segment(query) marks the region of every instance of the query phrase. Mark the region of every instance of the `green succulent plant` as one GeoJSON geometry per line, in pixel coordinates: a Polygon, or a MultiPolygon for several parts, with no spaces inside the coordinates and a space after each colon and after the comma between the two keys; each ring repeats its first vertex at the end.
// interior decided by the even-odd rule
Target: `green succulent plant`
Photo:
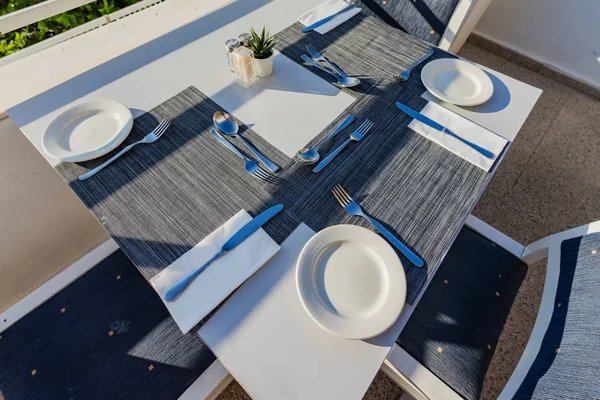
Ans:
{"type": "Polygon", "coordinates": [[[273,52],[273,48],[278,40],[275,36],[271,35],[269,31],[266,30],[266,27],[263,27],[260,35],[251,27],[250,32],[251,38],[249,39],[249,43],[254,53],[255,58],[259,59],[263,59],[267,58],[271,56],[273,52]]]}

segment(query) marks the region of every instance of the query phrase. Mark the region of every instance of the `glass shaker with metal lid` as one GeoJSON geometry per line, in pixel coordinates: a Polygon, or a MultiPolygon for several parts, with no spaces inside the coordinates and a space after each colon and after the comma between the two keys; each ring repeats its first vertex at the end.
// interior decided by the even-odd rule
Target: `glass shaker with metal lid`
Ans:
{"type": "Polygon", "coordinates": [[[241,43],[242,46],[248,48],[250,47],[250,43],[249,45],[250,39],[253,37],[248,33],[241,33],[238,38],[241,43]]]}
{"type": "Polygon", "coordinates": [[[233,52],[237,50],[242,45],[240,41],[236,39],[229,39],[231,40],[227,40],[225,44],[228,63],[229,68],[233,73],[233,67],[232,56],[233,52]]]}

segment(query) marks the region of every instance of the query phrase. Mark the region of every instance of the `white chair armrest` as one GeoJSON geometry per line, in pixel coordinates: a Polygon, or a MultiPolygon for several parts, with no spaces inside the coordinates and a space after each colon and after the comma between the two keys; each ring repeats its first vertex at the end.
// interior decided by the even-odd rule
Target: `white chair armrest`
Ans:
{"type": "Polygon", "coordinates": [[[549,236],[539,240],[529,245],[525,248],[521,257],[527,264],[531,264],[548,256],[548,249],[555,246],[559,246],[565,240],[581,236],[592,233],[600,232],[600,221],[596,221],[589,224],[584,225],[558,233],[549,236]]]}

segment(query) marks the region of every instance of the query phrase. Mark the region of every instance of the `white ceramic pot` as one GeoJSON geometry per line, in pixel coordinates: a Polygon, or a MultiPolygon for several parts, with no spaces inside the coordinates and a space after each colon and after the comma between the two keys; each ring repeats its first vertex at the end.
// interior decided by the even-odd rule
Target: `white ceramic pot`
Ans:
{"type": "Polygon", "coordinates": [[[256,72],[259,77],[266,77],[271,75],[272,74],[273,66],[273,61],[274,57],[273,53],[270,57],[263,59],[261,59],[255,58],[255,62],[256,72]]]}

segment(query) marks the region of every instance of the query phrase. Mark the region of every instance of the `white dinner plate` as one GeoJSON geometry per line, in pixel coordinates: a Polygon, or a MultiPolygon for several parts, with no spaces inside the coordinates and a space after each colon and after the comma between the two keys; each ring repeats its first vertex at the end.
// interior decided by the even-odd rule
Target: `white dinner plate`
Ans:
{"type": "Polygon", "coordinates": [[[367,229],[352,225],[337,225],[325,229],[319,232],[308,241],[301,252],[297,263],[296,278],[297,289],[302,305],[316,324],[329,333],[348,339],[368,339],[381,334],[394,324],[404,307],[407,289],[405,273],[401,262],[393,248],[382,237],[367,229]]]}
{"type": "Polygon", "coordinates": [[[482,104],[489,100],[493,94],[494,90],[493,84],[489,76],[482,70],[476,66],[468,62],[458,59],[451,59],[448,58],[435,60],[429,63],[422,69],[421,76],[423,84],[429,92],[441,100],[461,106],[473,106],[482,104]]]}
{"type": "Polygon", "coordinates": [[[95,100],[78,104],[64,111],[51,121],[44,132],[42,143],[44,151],[51,156],[62,161],[71,162],[78,162],[90,160],[106,154],[121,144],[131,131],[133,124],[133,117],[131,112],[124,104],[111,100],[95,100]]]}

